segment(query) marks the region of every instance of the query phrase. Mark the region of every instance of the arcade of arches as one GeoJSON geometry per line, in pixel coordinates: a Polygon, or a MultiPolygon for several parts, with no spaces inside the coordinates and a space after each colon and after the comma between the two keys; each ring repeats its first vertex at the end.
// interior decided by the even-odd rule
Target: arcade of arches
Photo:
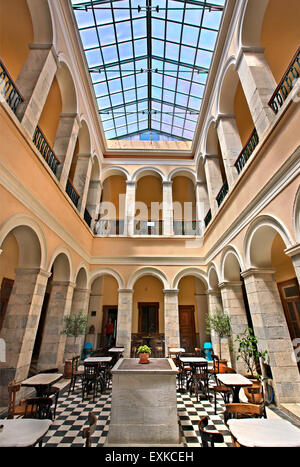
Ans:
{"type": "Polygon", "coordinates": [[[110,317],[114,324],[113,344],[125,347],[124,356],[132,355],[132,349],[146,337],[158,354],[165,355],[169,346],[182,346],[190,352],[210,340],[217,349],[218,337],[207,331],[206,318],[218,308],[231,318],[232,337],[222,340],[222,354],[240,373],[245,370],[236,357],[235,337],[249,327],[253,328],[260,349],[268,352],[267,364],[272,374],[271,385],[277,404],[300,401],[299,349],[300,329],[300,206],[299,83],[300,71],[299,26],[300,8],[298,0],[290,0],[288,8],[283,9],[281,0],[227,0],[215,54],[216,61],[209,74],[194,141],[183,150],[180,143],[160,141],[153,147],[128,141],[124,150],[120,140],[113,149],[104,138],[78,35],[74,31],[74,16],[69,0],[40,0],[37,8],[35,0],[2,0],[0,7],[0,120],[1,124],[0,193],[0,340],[5,343],[5,361],[0,362],[0,405],[6,400],[7,379],[23,380],[30,374],[51,367],[61,368],[73,352],[73,342],[63,334],[64,317],[81,311],[88,316],[88,334],[77,341],[77,352],[81,351],[85,340],[96,349],[105,344],[105,325],[110,317]]]}

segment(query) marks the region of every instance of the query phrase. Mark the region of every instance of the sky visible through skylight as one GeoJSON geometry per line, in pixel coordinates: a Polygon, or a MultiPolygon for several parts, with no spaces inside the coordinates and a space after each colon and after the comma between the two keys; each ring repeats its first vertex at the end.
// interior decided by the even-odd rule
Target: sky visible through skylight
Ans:
{"type": "Polygon", "coordinates": [[[193,140],[195,130],[218,33],[226,0],[201,1],[193,0],[116,0],[108,2],[104,0],[83,1],[79,0],[72,0],[73,7],[89,69],[97,101],[106,139],[128,139],[134,135],[152,132],[171,140],[193,140]]]}

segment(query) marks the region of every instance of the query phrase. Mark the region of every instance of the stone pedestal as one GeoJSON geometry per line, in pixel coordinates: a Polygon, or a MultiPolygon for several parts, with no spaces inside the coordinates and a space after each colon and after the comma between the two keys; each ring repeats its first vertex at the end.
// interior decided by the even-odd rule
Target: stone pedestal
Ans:
{"type": "Polygon", "coordinates": [[[126,359],[119,360],[112,370],[112,397],[110,426],[106,446],[157,446],[161,445],[178,446],[180,442],[180,436],[177,413],[176,380],[177,370],[171,359],[150,359],[150,364],[138,364],[139,359],[126,359]]]}

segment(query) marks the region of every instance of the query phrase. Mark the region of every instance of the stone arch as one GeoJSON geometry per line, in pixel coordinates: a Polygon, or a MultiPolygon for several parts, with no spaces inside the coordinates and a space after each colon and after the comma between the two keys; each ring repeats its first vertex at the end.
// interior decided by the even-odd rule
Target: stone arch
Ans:
{"type": "Polygon", "coordinates": [[[102,169],[102,173],[101,180],[102,183],[108,178],[112,176],[121,176],[125,178],[126,180],[130,180],[130,176],[129,173],[126,169],[122,167],[117,166],[115,167],[106,167],[102,169]]]}
{"type": "Polygon", "coordinates": [[[52,44],[56,45],[56,37],[55,22],[53,21],[53,17],[51,3],[49,4],[48,0],[26,0],[31,15],[34,33],[34,44],[52,44]]]}
{"type": "Polygon", "coordinates": [[[86,154],[91,154],[91,134],[88,121],[83,117],[82,117],[80,121],[80,127],[78,135],[78,154],[83,154],[88,155],[86,154]]]}
{"type": "Polygon", "coordinates": [[[140,269],[139,269],[133,273],[128,282],[127,287],[129,289],[133,289],[134,285],[135,284],[137,280],[146,275],[154,276],[155,277],[161,281],[164,287],[164,289],[169,289],[170,285],[168,280],[165,274],[160,270],[156,268],[152,267],[145,267],[140,269]]]}
{"type": "Polygon", "coordinates": [[[23,267],[27,264],[32,265],[29,267],[39,267],[43,269],[46,268],[48,252],[47,251],[47,244],[45,235],[39,223],[32,217],[27,215],[17,214],[8,219],[2,226],[0,230],[0,247],[9,233],[13,232],[17,232],[17,241],[20,247],[20,254],[21,252],[20,261],[21,261],[20,266],[23,267]]]}
{"type": "Polygon", "coordinates": [[[240,272],[244,270],[244,266],[243,261],[239,253],[235,247],[229,244],[223,251],[221,257],[220,280],[222,282],[227,281],[232,282],[236,281],[240,281],[240,272]]]}
{"type": "Polygon", "coordinates": [[[297,243],[299,243],[300,241],[300,186],[297,191],[296,196],[294,201],[293,212],[293,224],[294,236],[297,243]]]}
{"type": "Polygon", "coordinates": [[[87,288],[88,280],[88,273],[87,269],[85,265],[81,263],[78,268],[75,278],[74,282],[76,283],[76,287],[83,289],[85,289],[87,288]]]}
{"type": "Polygon", "coordinates": [[[237,39],[238,37],[238,50],[242,47],[260,47],[261,43],[261,34],[264,17],[266,9],[269,3],[269,0],[248,0],[245,4],[239,21],[237,39]]]}
{"type": "Polygon", "coordinates": [[[101,269],[94,271],[93,272],[90,276],[88,283],[90,289],[92,286],[94,281],[98,278],[102,276],[108,275],[114,277],[116,280],[118,284],[119,289],[124,289],[124,281],[121,275],[116,271],[112,269],[108,268],[101,268],[101,269]]]}
{"type": "Polygon", "coordinates": [[[78,102],[77,91],[76,86],[73,79],[74,73],[72,73],[72,69],[64,55],[60,54],[59,57],[59,65],[57,71],[56,76],[59,86],[61,92],[62,104],[62,114],[78,114],[78,102]]]}
{"type": "Polygon", "coordinates": [[[47,271],[50,273],[55,263],[55,270],[53,276],[53,280],[58,281],[74,281],[74,273],[72,257],[70,251],[64,246],[59,246],[54,252],[49,263],[47,271]]]}
{"type": "Polygon", "coordinates": [[[220,276],[217,268],[214,262],[211,262],[209,266],[207,272],[208,281],[208,285],[210,290],[218,290],[220,281],[220,276]]]}
{"type": "Polygon", "coordinates": [[[286,248],[292,247],[293,243],[291,235],[281,221],[270,215],[261,215],[251,222],[246,233],[244,241],[244,251],[245,265],[246,269],[252,267],[267,268],[271,267],[271,249],[272,243],[276,234],[279,234],[285,244],[286,248]]]}
{"type": "Polygon", "coordinates": [[[235,95],[239,81],[239,77],[237,72],[235,69],[235,65],[236,61],[235,57],[230,57],[222,72],[223,79],[220,83],[218,95],[217,100],[217,104],[218,114],[234,114],[234,101],[235,95]]]}
{"type": "Polygon", "coordinates": [[[202,270],[203,269],[192,267],[188,267],[190,268],[185,268],[177,273],[173,280],[172,287],[174,289],[178,289],[178,287],[180,280],[184,277],[189,276],[193,276],[199,279],[207,290],[208,286],[208,281],[206,273],[202,270]]]}
{"type": "Polygon", "coordinates": [[[132,180],[137,182],[137,181],[143,177],[148,176],[154,176],[159,178],[163,181],[166,181],[166,177],[164,173],[159,169],[155,167],[142,167],[135,172],[132,177],[132,180]]]}
{"type": "Polygon", "coordinates": [[[190,168],[186,167],[179,167],[174,169],[169,173],[169,174],[167,178],[168,181],[172,181],[173,179],[174,178],[180,176],[189,178],[194,184],[196,181],[196,174],[194,170],[190,168]]]}

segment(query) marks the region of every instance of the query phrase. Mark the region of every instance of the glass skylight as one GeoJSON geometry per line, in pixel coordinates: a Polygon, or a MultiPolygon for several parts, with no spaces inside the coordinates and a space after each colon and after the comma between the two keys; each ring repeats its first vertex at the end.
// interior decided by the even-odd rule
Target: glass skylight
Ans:
{"type": "Polygon", "coordinates": [[[155,135],[162,135],[164,139],[193,140],[195,130],[218,33],[226,0],[201,1],[195,0],[110,0],[95,0],[91,1],[71,0],[92,80],[106,139],[131,138],[135,135],[153,131],[155,135]]]}

